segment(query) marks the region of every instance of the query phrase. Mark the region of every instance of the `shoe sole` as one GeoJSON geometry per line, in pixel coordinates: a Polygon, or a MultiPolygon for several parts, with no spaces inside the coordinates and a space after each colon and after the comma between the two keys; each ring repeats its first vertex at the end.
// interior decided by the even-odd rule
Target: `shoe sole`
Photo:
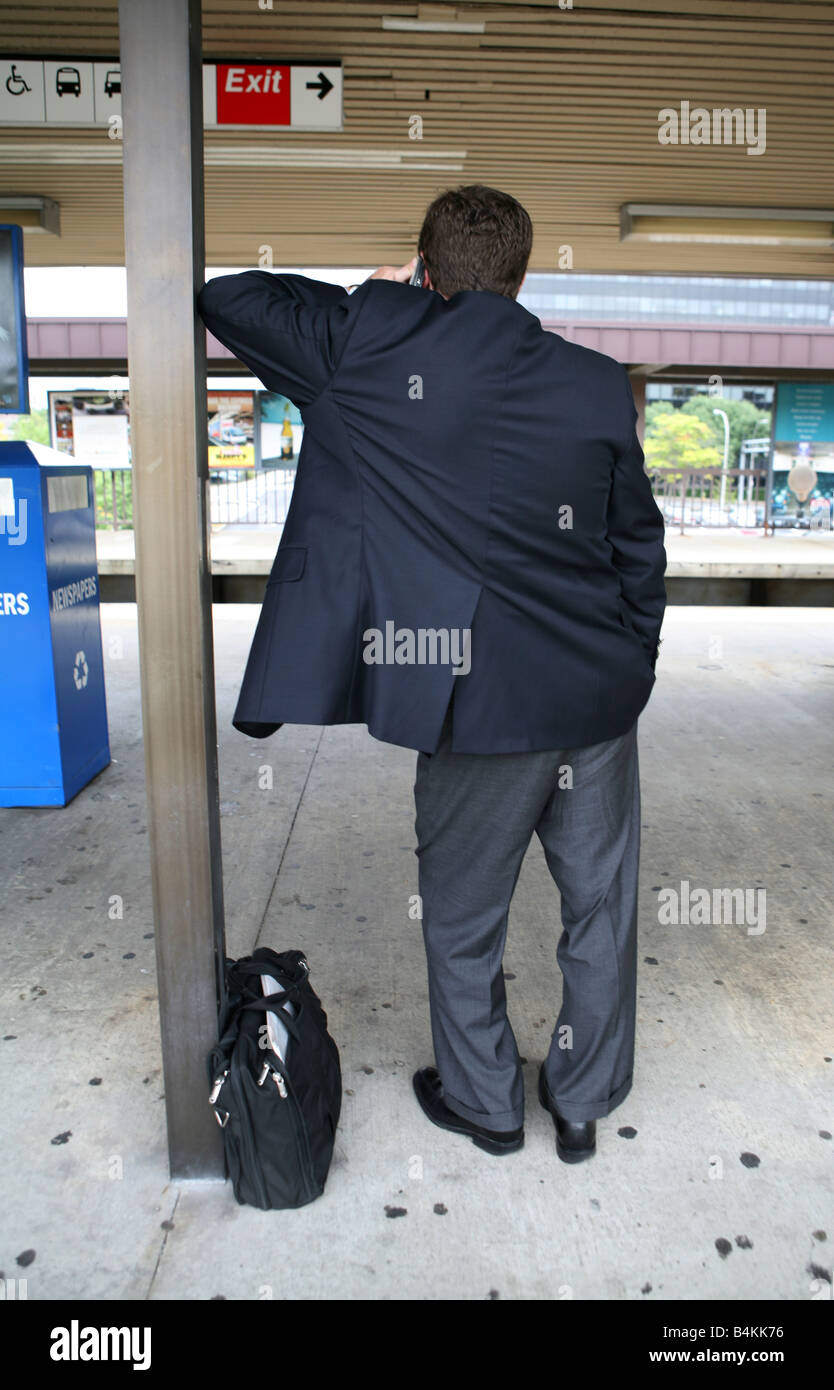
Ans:
{"type": "Polygon", "coordinates": [[[426,1108],[415,1081],[413,1088],[419,1104],[424,1114],[434,1125],[447,1131],[463,1135],[471,1139],[475,1145],[486,1152],[497,1156],[501,1156],[521,1150],[524,1145],[524,1135],[511,1143],[500,1143],[475,1134],[469,1129],[439,1120],[426,1108]]]}
{"type": "MultiPolygon", "coordinates": [[[[592,1147],[579,1150],[565,1148],[561,1143],[556,1130],[556,1146],[558,1157],[565,1163],[574,1164],[584,1161],[594,1156],[596,1152],[596,1142],[592,1147]]],[[[547,1100],[544,1090],[544,1080],[540,1071],[538,1085],[538,1093],[541,1106],[551,1117],[554,1122],[555,1131],[555,1120],[552,1109],[547,1100]]]]}

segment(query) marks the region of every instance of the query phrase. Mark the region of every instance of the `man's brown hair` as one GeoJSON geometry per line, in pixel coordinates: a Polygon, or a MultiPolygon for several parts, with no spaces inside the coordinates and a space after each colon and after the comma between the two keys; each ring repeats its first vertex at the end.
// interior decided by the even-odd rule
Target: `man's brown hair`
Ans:
{"type": "Polygon", "coordinates": [[[486,290],[514,298],[524,277],[532,247],[533,228],[529,214],[514,197],[495,189],[477,184],[446,191],[435,198],[427,210],[417,245],[428,269],[433,288],[448,298],[460,290],[486,290]]]}

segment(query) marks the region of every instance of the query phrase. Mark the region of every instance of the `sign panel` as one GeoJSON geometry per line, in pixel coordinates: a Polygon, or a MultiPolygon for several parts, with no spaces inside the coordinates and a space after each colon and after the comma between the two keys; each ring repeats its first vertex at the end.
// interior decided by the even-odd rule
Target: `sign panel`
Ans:
{"type": "MultiPolygon", "coordinates": [[[[89,390],[52,390],[47,393],[52,447],[60,454],[69,456],[96,469],[127,469],[131,464],[129,391],[99,391],[89,390]]],[[[211,390],[207,392],[208,437],[208,460],[211,471],[223,469],[255,469],[257,461],[255,394],[252,390],[211,390]]]]}
{"type": "Polygon", "coordinates": [[[290,70],[288,66],[275,66],[218,64],[213,70],[216,87],[216,118],[219,125],[251,125],[288,126],[291,122],[290,89],[290,70]]]}
{"type": "Polygon", "coordinates": [[[834,382],[795,381],[778,383],[776,388],[773,436],[773,465],[770,507],[770,518],[776,526],[794,526],[830,530],[834,521],[834,382]]]}
{"type": "Polygon", "coordinates": [[[127,392],[64,391],[59,390],[47,392],[52,445],[59,453],[69,455],[97,469],[117,469],[130,467],[129,426],[129,398],[127,392]]]}
{"type": "Polygon", "coordinates": [[[28,414],[28,360],[23,285],[23,242],[22,231],[17,225],[0,225],[0,413],[28,414]]]}
{"type": "Polygon", "coordinates": [[[44,73],[45,118],[46,124],[93,124],[95,120],[93,77],[93,63],[73,61],[64,62],[56,61],[45,61],[43,65],[44,73]]]}
{"type": "Polygon", "coordinates": [[[207,128],[274,129],[338,130],[342,128],[342,69],[339,65],[240,63],[205,64],[203,69],[204,123],[207,128]]]}
{"type": "Polygon", "coordinates": [[[0,123],[5,124],[37,124],[45,122],[44,65],[42,61],[24,58],[13,59],[0,59],[0,123]]]}
{"type": "Polygon", "coordinates": [[[118,61],[97,61],[93,65],[95,120],[96,124],[109,124],[113,116],[120,116],[122,108],[121,99],[121,75],[118,61]]]}
{"type": "Polygon", "coordinates": [[[778,382],[776,394],[774,425],[774,440],[810,443],[834,440],[834,382],[778,382]]]}
{"type": "Polygon", "coordinates": [[[255,467],[254,416],[254,392],[233,390],[219,391],[209,390],[207,394],[209,457],[209,469],[223,468],[250,469],[255,467]]]}
{"type": "Polygon", "coordinates": [[[259,409],[261,466],[265,469],[280,469],[289,470],[296,469],[303,439],[304,425],[299,409],[287,398],[277,393],[264,391],[259,393],[259,409]]]}
{"type": "MultiPolygon", "coordinates": [[[[338,130],[342,129],[342,70],[340,64],[310,64],[239,61],[207,62],[203,66],[204,125],[208,128],[254,129],[338,130]]],[[[121,73],[118,59],[60,59],[38,60],[23,58],[0,58],[0,125],[105,126],[121,112],[121,73]]]]}

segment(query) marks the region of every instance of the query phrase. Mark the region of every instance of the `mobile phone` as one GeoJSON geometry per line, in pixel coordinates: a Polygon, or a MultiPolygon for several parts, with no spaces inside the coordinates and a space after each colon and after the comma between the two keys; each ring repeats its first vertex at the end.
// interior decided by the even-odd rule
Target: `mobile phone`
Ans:
{"type": "Polygon", "coordinates": [[[425,275],[425,264],[421,256],[418,255],[415,267],[408,284],[419,287],[423,286],[425,275]]]}

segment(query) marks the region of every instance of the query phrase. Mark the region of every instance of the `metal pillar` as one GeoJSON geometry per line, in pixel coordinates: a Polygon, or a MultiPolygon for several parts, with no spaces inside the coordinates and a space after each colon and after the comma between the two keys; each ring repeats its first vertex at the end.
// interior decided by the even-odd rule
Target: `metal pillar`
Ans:
{"type": "Polygon", "coordinates": [[[195,314],[195,292],[204,279],[203,154],[200,0],[119,0],[123,112],[124,192],[130,393],[142,705],[157,968],[171,1177],[223,1178],[222,1138],[207,1103],[206,1053],[215,1039],[224,939],[207,507],[207,451],[205,333],[195,314]]]}

